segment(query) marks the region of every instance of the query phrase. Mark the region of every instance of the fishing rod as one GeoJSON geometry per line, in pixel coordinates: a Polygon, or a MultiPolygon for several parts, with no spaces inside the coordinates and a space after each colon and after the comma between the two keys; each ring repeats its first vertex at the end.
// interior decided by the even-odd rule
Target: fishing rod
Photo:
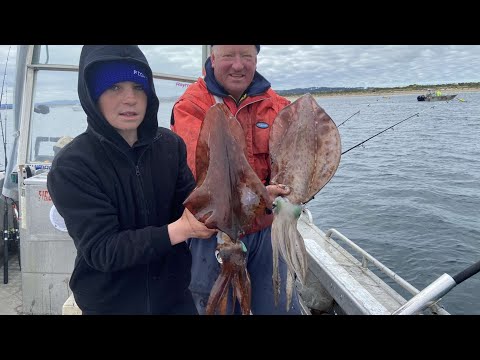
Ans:
{"type": "MultiPolygon", "coordinates": [[[[354,116],[360,113],[361,110],[359,110],[353,114],[337,126],[337,128],[343,125],[344,124],[350,119],[354,116]]],[[[366,107],[370,107],[370,104],[367,104],[366,107]]]]}
{"type": "Polygon", "coordinates": [[[2,84],[2,88],[0,96],[0,107],[2,102],[3,97],[4,87],[6,75],[7,68],[9,56],[10,51],[11,47],[10,45],[7,55],[7,57],[4,70],[4,74],[2,84]]]}
{"type": "MultiPolygon", "coordinates": [[[[8,219],[8,198],[3,195],[4,205],[3,233],[4,237],[4,252],[3,256],[4,264],[4,284],[8,284],[8,242],[9,238],[8,219]]],[[[5,126],[5,130],[4,132],[3,123],[0,115],[0,123],[3,141],[4,153],[4,159],[5,175],[4,179],[6,178],[7,164],[6,141],[6,123],[5,126]]],[[[4,88],[8,62],[11,47],[10,45],[7,55],[5,66],[1,92],[0,97],[0,108],[1,108],[3,97],[4,88]]]]}
{"type": "Polygon", "coordinates": [[[359,146],[363,145],[363,144],[377,136],[390,129],[391,129],[396,126],[403,122],[404,122],[412,118],[412,117],[419,116],[420,112],[419,112],[410,116],[405,119],[398,122],[381,131],[365,140],[359,143],[345,151],[340,154],[343,155],[348,152],[359,146]]]}
{"type": "MultiPolygon", "coordinates": [[[[4,170],[6,171],[7,167],[7,163],[6,144],[6,117],[5,120],[5,132],[1,116],[1,112],[0,114],[0,124],[2,136],[4,152],[4,170]]],[[[11,45],[8,51],[4,70],[4,74],[3,78],[1,91],[0,96],[0,110],[2,107],[2,102],[3,98],[5,81],[6,77],[8,61],[9,59],[9,54],[11,49],[11,45]]]]}
{"type": "MultiPolygon", "coordinates": [[[[434,302],[439,300],[440,298],[462,282],[480,272],[480,260],[467,268],[463,270],[453,277],[445,273],[432,283],[413,297],[399,308],[392,313],[392,315],[412,315],[424,310],[434,302]]],[[[418,112],[392,125],[363,141],[343,152],[342,155],[355,148],[363,144],[386,131],[414,117],[419,117],[421,112],[418,112]]],[[[435,105],[430,108],[435,108],[435,105]]],[[[347,118],[342,124],[346,122],[347,118]]]]}
{"type": "MultiPolygon", "coordinates": [[[[428,109],[424,110],[416,113],[394,124],[379,132],[365,140],[357,144],[341,153],[341,155],[343,155],[348,152],[359,146],[363,145],[363,144],[379,135],[388,130],[393,128],[398,125],[414,117],[419,117],[420,113],[428,109]]],[[[430,107],[431,109],[435,108],[435,105],[430,107]]]]}
{"type": "MultiPolygon", "coordinates": [[[[400,121],[393,125],[385,129],[365,140],[361,142],[341,153],[341,155],[343,155],[351,150],[352,150],[357,147],[363,145],[363,144],[377,136],[386,131],[393,128],[401,123],[410,119],[416,116],[419,117],[420,113],[428,109],[428,108],[416,113],[405,119],[400,121]]],[[[357,112],[352,115],[344,121],[339,125],[336,127],[338,128],[355,115],[361,112],[360,111],[359,109],[357,112]]],[[[435,108],[435,105],[430,107],[431,109],[435,108]]],[[[447,103],[450,101],[448,100],[445,102],[447,103]]],[[[370,104],[366,105],[370,107],[370,104]]]]}
{"type": "MultiPolygon", "coordinates": [[[[344,124],[350,119],[354,116],[360,113],[361,110],[359,110],[353,114],[337,126],[337,128],[343,125],[344,124]]],[[[369,104],[365,105],[368,107],[371,105],[369,104]]],[[[378,102],[378,99],[377,100],[378,102]]]]}
{"type": "Polygon", "coordinates": [[[340,124],[337,126],[337,128],[341,126],[354,116],[360,113],[360,110],[357,111],[357,112],[353,114],[348,118],[340,124]]]}
{"type": "MultiPolygon", "coordinates": [[[[392,313],[392,315],[412,315],[421,311],[432,305],[432,303],[438,301],[440,298],[462,282],[480,272],[480,261],[479,261],[465,269],[453,277],[445,273],[432,283],[413,297],[399,308],[392,313]]],[[[392,125],[341,153],[343,155],[348,152],[372,139],[386,131],[414,117],[419,117],[420,113],[428,109],[426,109],[410,116],[392,125]]],[[[355,115],[361,112],[359,110],[336,127],[339,127],[355,115]]],[[[435,105],[430,107],[431,109],[435,108],[435,105]]],[[[464,101],[462,98],[460,101],[464,101]]]]}
{"type": "Polygon", "coordinates": [[[398,309],[391,314],[394,315],[411,315],[423,310],[430,305],[431,301],[436,301],[456,286],[465,280],[476,274],[480,271],[480,260],[452,277],[445,273],[438,278],[424,289],[413,297],[398,309]]]}

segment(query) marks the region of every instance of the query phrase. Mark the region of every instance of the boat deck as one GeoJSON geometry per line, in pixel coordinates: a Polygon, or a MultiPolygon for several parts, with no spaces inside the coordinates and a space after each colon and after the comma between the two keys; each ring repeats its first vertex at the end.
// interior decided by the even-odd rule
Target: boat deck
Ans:
{"type": "MultiPolygon", "coordinates": [[[[348,251],[337,242],[314,225],[306,215],[302,215],[298,224],[298,228],[304,239],[308,255],[309,267],[306,288],[302,290],[304,300],[310,308],[315,309],[318,305],[327,307],[330,299],[337,309],[341,309],[342,313],[350,315],[390,315],[408,301],[372,271],[367,267],[372,259],[381,266],[385,266],[358,247],[363,253],[368,255],[370,260],[364,258],[360,261],[352,255],[353,251],[348,251]],[[319,294],[323,294],[321,301],[317,301],[319,294]],[[309,294],[316,294],[317,299],[313,299],[309,294]]],[[[445,316],[449,313],[434,304],[434,311],[445,316]]],[[[405,284],[406,290],[418,292],[415,288],[401,279],[405,284]]],[[[387,268],[385,269],[395,277],[400,277],[387,268]]],[[[335,235],[335,229],[332,233],[335,235]]]]}
{"type": "MultiPolygon", "coordinates": [[[[366,263],[362,263],[338,243],[310,222],[306,216],[302,215],[297,227],[304,238],[308,254],[309,268],[306,285],[300,288],[305,305],[312,309],[317,309],[321,312],[333,311],[338,314],[359,315],[390,315],[407,301],[368,268],[366,263]]],[[[0,283],[0,315],[18,315],[23,314],[22,297],[22,277],[17,252],[9,253],[9,280],[7,284],[0,283]]],[[[64,304],[63,313],[67,315],[79,314],[81,313],[71,296],[64,304]]],[[[439,314],[448,314],[444,309],[440,308],[439,314]]],[[[1,273],[3,279],[3,262],[2,260],[1,273]]]]}
{"type": "Polygon", "coordinates": [[[9,255],[8,274],[8,284],[3,284],[3,274],[4,268],[2,259],[0,270],[2,279],[0,285],[0,315],[21,315],[23,310],[22,302],[23,304],[22,295],[22,277],[17,254],[13,253],[9,255]]]}

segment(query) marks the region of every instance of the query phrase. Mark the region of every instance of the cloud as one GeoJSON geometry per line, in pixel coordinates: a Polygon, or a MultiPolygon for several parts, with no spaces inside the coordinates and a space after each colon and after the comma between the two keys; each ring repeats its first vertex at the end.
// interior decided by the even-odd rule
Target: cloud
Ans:
{"type": "MultiPolygon", "coordinates": [[[[464,82],[480,82],[480,45],[263,45],[258,58],[257,70],[271,82],[274,89],[282,90],[303,87],[391,87],[418,84],[422,85],[464,82]]],[[[141,45],[152,67],[156,72],[194,77],[201,76],[201,59],[202,49],[201,45],[141,45]]],[[[65,63],[77,65],[81,45],[55,45],[49,47],[48,57],[49,63],[65,63]]],[[[172,81],[156,81],[156,88],[159,96],[178,96],[185,90],[183,85],[172,81]]],[[[11,95],[14,84],[16,45],[12,45],[10,49],[5,85],[11,95]]],[[[2,81],[9,45],[0,45],[0,73],[2,81]]],[[[47,84],[53,88],[51,94],[61,94],[66,84],[53,77],[47,84]]],[[[39,62],[45,62],[47,58],[46,46],[42,46],[39,62]]],[[[69,84],[70,92],[76,92],[76,84],[69,84]]]]}

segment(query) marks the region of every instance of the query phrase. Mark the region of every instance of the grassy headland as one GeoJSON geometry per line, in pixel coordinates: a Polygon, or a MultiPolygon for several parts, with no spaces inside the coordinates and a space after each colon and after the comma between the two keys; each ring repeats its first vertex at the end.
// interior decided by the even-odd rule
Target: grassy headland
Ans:
{"type": "Polygon", "coordinates": [[[381,88],[372,87],[366,88],[346,88],[344,90],[313,92],[307,91],[283,95],[292,100],[293,100],[307,92],[310,92],[314,97],[329,96],[386,96],[412,94],[421,95],[426,93],[429,89],[434,91],[439,90],[445,94],[449,94],[471,92],[480,92],[480,83],[457,83],[455,84],[425,85],[416,85],[416,84],[403,87],[381,88]]]}

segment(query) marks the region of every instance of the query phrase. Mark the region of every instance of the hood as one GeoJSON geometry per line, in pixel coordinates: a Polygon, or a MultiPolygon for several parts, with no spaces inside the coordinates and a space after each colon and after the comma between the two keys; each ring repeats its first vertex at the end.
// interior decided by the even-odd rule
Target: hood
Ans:
{"type": "MultiPolygon", "coordinates": [[[[215,78],[213,69],[210,56],[205,63],[205,81],[207,85],[208,90],[216,96],[225,97],[229,96],[226,90],[219,84],[215,78]]],[[[266,92],[271,86],[270,82],[267,81],[262,75],[255,71],[254,77],[250,86],[246,89],[245,93],[249,96],[254,96],[262,94],[266,92]]]]}
{"type": "Polygon", "coordinates": [[[157,114],[159,105],[159,101],[154,88],[152,71],[146,58],[137,45],[85,45],[82,49],[80,57],[78,83],[78,94],[80,102],[87,116],[88,126],[101,136],[106,138],[123,147],[128,144],[116,130],[110,125],[102,114],[93,100],[86,83],[86,76],[92,64],[98,62],[114,60],[127,60],[141,63],[147,70],[146,75],[151,88],[150,95],[148,99],[146,115],[138,130],[138,145],[146,144],[156,136],[158,125],[157,114]]]}

